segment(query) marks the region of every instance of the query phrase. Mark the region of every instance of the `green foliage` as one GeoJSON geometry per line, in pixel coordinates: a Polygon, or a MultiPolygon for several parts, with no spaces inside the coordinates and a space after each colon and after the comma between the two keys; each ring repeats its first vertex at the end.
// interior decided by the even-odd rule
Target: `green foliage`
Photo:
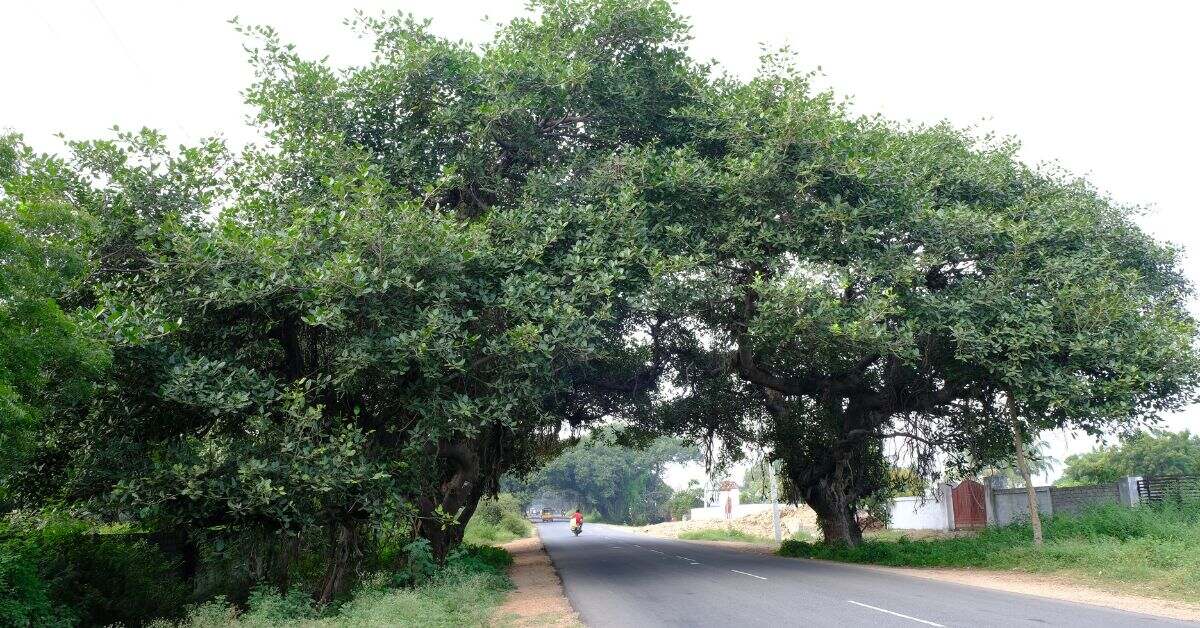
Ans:
{"type": "Polygon", "coordinates": [[[451,554],[445,566],[419,586],[398,588],[394,586],[395,579],[384,574],[365,580],[346,603],[336,607],[315,608],[309,595],[293,591],[282,594],[270,588],[256,589],[241,612],[221,597],[193,608],[179,624],[163,621],[153,624],[160,628],[268,628],[299,625],[314,628],[324,626],[430,626],[450,628],[467,625],[488,625],[493,610],[512,586],[505,573],[513,557],[501,548],[464,545],[451,554]]]}
{"type": "MultiPolygon", "coordinates": [[[[51,330],[14,364],[0,363],[0,402],[20,412],[19,421],[4,417],[3,445],[19,441],[35,463],[2,470],[15,502],[35,508],[56,499],[111,520],[119,515],[147,528],[177,528],[229,543],[282,531],[297,538],[327,536],[343,547],[328,556],[357,557],[359,540],[398,520],[412,521],[439,561],[464,533],[457,516],[497,489],[502,473],[529,471],[566,422],[592,421],[646,401],[660,366],[648,370],[649,353],[623,340],[657,325],[644,289],[664,257],[648,245],[641,204],[625,202],[592,181],[610,177],[614,148],[680,140],[677,111],[693,93],[699,70],[686,56],[686,27],[666,2],[647,0],[539,2],[537,15],[501,26],[491,44],[477,48],[438,37],[407,16],[360,17],[352,24],[375,44],[375,58],[360,67],[340,68],[302,57],[269,27],[242,27],[257,80],[246,92],[264,141],[234,156],[218,139],[174,149],[159,132],[115,132],[110,139],[70,143],[66,157],[39,156],[6,138],[0,156],[4,190],[0,251],[30,288],[29,308],[0,318],[0,340],[18,347],[28,327],[51,330]],[[32,418],[46,393],[73,389],[45,379],[46,372],[75,373],[87,381],[112,357],[98,390],[32,418]],[[65,337],[80,346],[69,324],[75,315],[106,343],[101,349],[42,350],[65,337]],[[86,237],[42,239],[52,229],[24,215],[57,209],[86,237]],[[42,242],[69,244],[62,264],[47,264],[42,242]]],[[[344,558],[329,566],[324,601],[341,592],[356,566],[344,558]]],[[[638,502],[657,486],[633,486],[638,502]]],[[[499,523],[511,535],[519,527],[510,519],[499,523]]],[[[0,292],[0,308],[18,302],[0,292]]]]}
{"type": "Polygon", "coordinates": [[[474,573],[487,573],[504,574],[514,561],[512,554],[502,548],[491,545],[479,545],[464,543],[451,556],[447,564],[449,568],[455,568],[474,573]]]}
{"type": "Polygon", "coordinates": [[[74,618],[68,610],[56,604],[52,598],[49,585],[39,573],[36,547],[22,540],[10,538],[0,541],[0,624],[8,626],[47,626],[72,625],[74,618]]]}
{"type": "MultiPolygon", "coordinates": [[[[318,573],[321,602],[342,599],[373,539],[414,526],[374,550],[408,566],[415,591],[368,587],[342,610],[350,622],[471,623],[497,591],[496,574],[431,572],[464,537],[496,541],[528,530],[502,503],[460,522],[507,474],[528,478],[522,496],[547,489],[569,494],[598,519],[635,523],[662,519],[672,494],[661,478],[664,465],[697,458],[695,443],[720,439],[732,459],[748,444],[765,445],[782,466],[784,497],[814,506],[830,540],[856,540],[859,507],[879,508],[891,484],[884,439],[899,438],[923,476],[944,453],[953,467],[976,467],[1004,459],[1011,443],[998,403],[1014,399],[1024,434],[1059,426],[1098,432],[1146,424],[1193,398],[1200,364],[1178,253],[1139,230],[1132,212],[1071,177],[1022,165],[1015,146],[943,126],[910,128],[855,114],[776,54],[751,81],[716,76],[687,57],[688,24],[663,0],[543,0],[480,48],[442,38],[409,16],[360,17],[351,24],[375,45],[371,61],[346,69],[302,56],[268,27],[242,27],[256,80],[245,92],[263,139],[235,156],[217,139],[177,148],[152,129],[70,144],[64,157],[35,154],[11,136],[0,144],[0,503],[37,510],[58,503],[103,521],[187,532],[229,558],[239,578],[261,582],[318,573]],[[596,430],[538,471],[566,425],[580,433],[614,417],[644,430],[596,430]],[[649,441],[646,432],[688,437],[649,441]]],[[[92,536],[70,547],[51,532],[38,534],[5,571],[11,587],[49,619],[62,599],[86,620],[136,619],[179,603],[169,567],[148,545],[92,536]],[[41,600],[26,560],[34,560],[52,606],[41,600]]],[[[253,603],[268,623],[305,609],[261,591],[253,603]]],[[[194,621],[229,613],[219,604],[196,611],[194,621]]]]}
{"type": "Polygon", "coordinates": [[[438,565],[432,553],[429,540],[422,538],[416,538],[403,547],[404,559],[404,571],[397,574],[399,582],[418,586],[427,582],[433,577],[437,570],[438,565]]]}
{"type": "Polygon", "coordinates": [[[685,112],[703,132],[689,146],[632,151],[624,164],[637,198],[647,203],[657,246],[688,260],[655,286],[671,316],[687,319],[690,336],[674,339],[671,385],[676,394],[647,422],[660,431],[723,442],[729,459],[762,444],[783,464],[786,498],[807,502],[836,536],[855,543],[860,535],[851,522],[862,500],[888,488],[883,442],[891,439],[922,475],[933,478],[944,463],[961,472],[1012,456],[1012,429],[1002,403],[1012,395],[1027,439],[1044,429],[1070,427],[1096,433],[1145,424],[1194,399],[1200,371],[1196,323],[1187,307],[1190,290],[1173,247],[1151,239],[1136,223],[1136,209],[1115,203],[1085,182],[1057,171],[1032,169],[1017,159],[1017,144],[942,126],[914,127],[853,113],[831,93],[815,91],[787,54],[769,55],[753,80],[713,82],[685,112]]]}
{"type": "Polygon", "coordinates": [[[515,497],[509,493],[501,493],[495,498],[486,498],[480,501],[476,510],[465,529],[464,542],[479,545],[488,545],[499,544],[529,536],[533,530],[515,497]]]}
{"type": "Polygon", "coordinates": [[[890,493],[892,497],[913,496],[923,496],[927,494],[928,482],[912,469],[900,467],[892,467],[889,472],[890,480],[890,493]]]}
{"type": "Polygon", "coordinates": [[[255,625],[269,625],[290,624],[314,618],[318,614],[311,595],[296,588],[282,594],[270,587],[258,587],[252,591],[246,604],[247,610],[239,619],[246,624],[255,625]]]}
{"type": "Polygon", "coordinates": [[[667,504],[667,509],[673,520],[681,520],[690,513],[691,508],[701,507],[703,504],[703,488],[697,480],[690,480],[687,488],[676,491],[672,494],[667,504]]]}
{"type": "Polygon", "coordinates": [[[0,452],[0,507],[4,506],[13,491],[22,488],[11,480],[36,452],[39,432],[54,414],[67,412],[87,402],[97,379],[110,360],[106,345],[95,335],[87,316],[64,310],[57,299],[66,298],[80,281],[86,267],[76,244],[90,233],[90,219],[64,200],[52,183],[40,179],[36,173],[41,164],[17,136],[0,136],[0,155],[6,163],[0,164],[0,452]]]}
{"type": "Polygon", "coordinates": [[[0,608],[28,604],[27,611],[49,622],[67,618],[85,625],[136,624],[158,617],[170,617],[178,614],[189,598],[189,589],[179,574],[177,565],[146,539],[122,534],[93,534],[83,524],[66,520],[51,520],[42,528],[11,526],[0,532],[0,553],[4,558],[6,577],[13,582],[1,589],[0,608]]]}
{"type": "Polygon", "coordinates": [[[971,567],[1033,571],[1066,571],[1094,581],[1124,583],[1134,589],[1184,599],[1194,599],[1200,588],[1200,504],[1184,504],[1155,508],[1131,508],[1113,505],[1096,508],[1076,517],[1056,515],[1044,521],[1046,544],[1041,550],[1033,545],[1029,524],[984,529],[977,537],[909,541],[905,536],[895,541],[868,540],[856,547],[812,543],[790,540],[784,542],[779,551],[780,555],[899,566],[936,567],[971,567]]]}
{"type": "Polygon", "coordinates": [[[1091,452],[1069,456],[1066,460],[1066,467],[1056,485],[1083,485],[1113,482],[1125,476],[1200,475],[1200,435],[1194,435],[1186,430],[1176,433],[1158,430],[1135,434],[1112,446],[1102,446],[1091,452]]]}
{"type": "Polygon", "coordinates": [[[568,448],[538,471],[522,481],[514,481],[524,493],[534,495],[543,492],[555,492],[577,502],[582,509],[597,512],[599,521],[633,524],[662,521],[667,513],[668,504],[673,492],[661,479],[666,465],[698,459],[700,452],[676,439],[662,438],[629,446],[622,443],[621,439],[629,436],[616,429],[604,428],[594,432],[568,448]]]}

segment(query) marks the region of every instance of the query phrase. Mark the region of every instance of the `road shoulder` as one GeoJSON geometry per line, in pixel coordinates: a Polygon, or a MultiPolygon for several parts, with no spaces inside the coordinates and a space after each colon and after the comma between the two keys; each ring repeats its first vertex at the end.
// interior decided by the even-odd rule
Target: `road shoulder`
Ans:
{"type": "Polygon", "coordinates": [[[493,625],[518,627],[539,626],[572,627],[583,626],[566,596],[560,579],[536,531],[534,536],[510,542],[502,546],[514,556],[514,562],[508,571],[515,587],[493,616],[493,625]]]}
{"type": "MultiPolygon", "coordinates": [[[[1179,601],[1133,595],[1080,584],[1065,576],[1012,571],[935,568],[908,568],[853,564],[855,567],[928,579],[1039,597],[1092,605],[1186,621],[1200,621],[1200,605],[1179,601]]],[[[847,563],[836,563],[840,565],[851,565],[847,563]]]]}
{"type": "MultiPolygon", "coordinates": [[[[1187,621],[1200,621],[1200,605],[1186,602],[1134,595],[1081,584],[1065,576],[1023,572],[968,569],[890,567],[828,561],[837,565],[905,575],[920,578],[1097,606],[1187,621]]],[[[722,541],[698,541],[674,538],[678,541],[726,548],[737,551],[762,555],[773,555],[778,546],[760,544],[722,541]]],[[[612,526],[623,530],[657,537],[630,526],[612,526]]],[[[799,558],[788,560],[813,560],[799,558]]]]}

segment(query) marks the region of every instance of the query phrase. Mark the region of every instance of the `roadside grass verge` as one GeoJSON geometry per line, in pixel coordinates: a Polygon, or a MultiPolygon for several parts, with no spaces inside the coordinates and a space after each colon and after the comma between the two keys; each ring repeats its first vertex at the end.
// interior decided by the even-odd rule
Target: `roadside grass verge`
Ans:
{"type": "Polygon", "coordinates": [[[723,541],[730,541],[763,544],[774,544],[774,539],[751,534],[736,529],[722,528],[708,528],[710,529],[695,530],[680,532],[677,537],[682,540],[723,541]]]}
{"type": "Polygon", "coordinates": [[[481,500],[475,512],[464,530],[464,543],[476,545],[498,545],[529,536],[533,533],[533,526],[523,515],[520,507],[510,495],[502,494],[496,498],[481,500]]]}
{"type": "Polygon", "coordinates": [[[1026,524],[984,529],[975,537],[922,540],[872,538],[853,548],[789,540],[781,544],[779,555],[907,567],[966,567],[1048,573],[1060,573],[1089,583],[1114,586],[1122,590],[1145,595],[1192,601],[1200,599],[1200,503],[1148,508],[1130,508],[1113,505],[1096,508],[1078,516],[1055,516],[1044,521],[1045,545],[1040,551],[1033,545],[1031,528],[1026,524]]]}
{"type": "Polygon", "coordinates": [[[476,545],[500,545],[518,539],[527,537],[532,534],[532,525],[522,519],[511,520],[507,518],[498,524],[473,520],[469,522],[464,532],[464,543],[476,545]]]}
{"type": "Polygon", "coordinates": [[[503,549],[491,547],[466,547],[449,560],[446,567],[422,584],[411,587],[396,586],[393,575],[381,573],[366,579],[350,599],[336,607],[321,608],[314,606],[310,595],[297,591],[284,594],[262,587],[253,593],[243,612],[219,598],[192,609],[183,621],[176,623],[162,621],[150,624],[152,628],[253,628],[302,627],[309,628],[419,626],[437,627],[486,626],[494,610],[513,586],[505,573],[513,557],[503,549]]]}

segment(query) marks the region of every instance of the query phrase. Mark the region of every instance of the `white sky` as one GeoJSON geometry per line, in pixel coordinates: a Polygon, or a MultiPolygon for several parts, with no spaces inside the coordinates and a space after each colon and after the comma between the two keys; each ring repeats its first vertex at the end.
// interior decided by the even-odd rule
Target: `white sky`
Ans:
{"type": "MultiPolygon", "coordinates": [[[[947,121],[1020,137],[1029,163],[1054,161],[1089,178],[1120,201],[1147,206],[1150,212],[1141,222],[1155,236],[1182,245],[1190,254],[1184,265],[1191,280],[1200,283],[1200,235],[1194,197],[1200,134],[1200,72],[1199,3],[1185,2],[1009,1],[1004,3],[851,1],[833,2],[683,0],[677,6],[694,24],[693,55],[718,61],[729,72],[748,77],[756,66],[761,44],[792,47],[805,67],[822,70],[821,84],[853,97],[857,111],[919,122],[947,121]]],[[[39,150],[59,150],[55,132],[77,139],[100,136],[111,126],[160,128],[181,142],[219,133],[236,144],[252,139],[239,91],[252,79],[239,38],[226,20],[273,25],[304,54],[329,57],[338,64],[363,61],[368,48],[340,23],[358,7],[370,12],[400,9],[433,19],[436,33],[474,41],[487,40],[495,23],[522,13],[524,0],[480,0],[323,2],[290,0],[164,2],[160,0],[10,0],[0,2],[0,129],[18,130],[39,150]]],[[[1091,449],[1090,440],[1047,434],[1056,457],[1091,449]]],[[[1200,408],[1169,418],[1167,428],[1200,430],[1200,408]]],[[[694,470],[673,472],[669,482],[681,487],[694,470]]]]}

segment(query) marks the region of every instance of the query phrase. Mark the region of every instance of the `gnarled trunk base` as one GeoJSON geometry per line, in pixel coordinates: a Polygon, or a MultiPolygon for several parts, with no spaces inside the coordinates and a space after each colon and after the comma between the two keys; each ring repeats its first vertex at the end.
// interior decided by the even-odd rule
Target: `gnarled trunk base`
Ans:
{"type": "Polygon", "coordinates": [[[857,501],[840,489],[836,482],[832,483],[823,481],[808,490],[806,502],[813,509],[817,516],[817,522],[822,532],[825,544],[842,544],[853,547],[862,543],[862,530],[858,522],[856,509],[853,504],[857,501]]]}

